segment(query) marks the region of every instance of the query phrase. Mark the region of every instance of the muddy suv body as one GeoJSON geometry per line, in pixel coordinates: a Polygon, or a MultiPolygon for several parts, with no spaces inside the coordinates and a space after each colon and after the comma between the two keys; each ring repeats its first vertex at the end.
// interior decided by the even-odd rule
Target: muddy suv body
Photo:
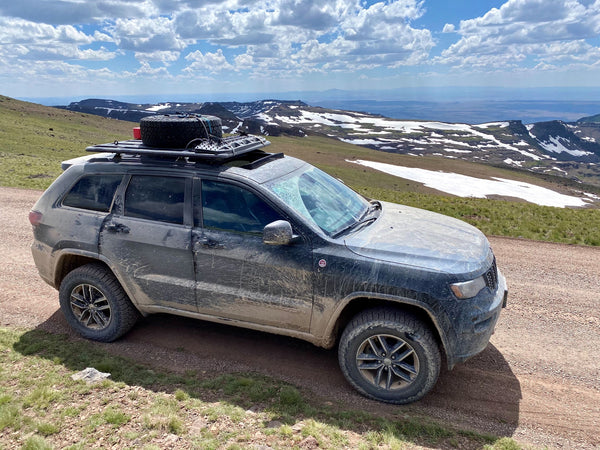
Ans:
{"type": "Polygon", "coordinates": [[[350,383],[364,395],[387,402],[406,403],[419,399],[435,385],[443,356],[449,368],[485,349],[506,299],[506,286],[486,237],[474,227],[452,218],[406,206],[364,199],[339,181],[301,160],[255,149],[227,158],[148,156],[144,145],[130,141],[90,149],[110,152],[66,162],[63,173],[40,198],[29,215],[34,228],[33,256],[41,277],[59,291],[60,305],[70,325],[85,337],[109,342],[129,331],[140,314],[169,313],[301,338],[328,349],[337,344],[341,369],[350,383]]]}

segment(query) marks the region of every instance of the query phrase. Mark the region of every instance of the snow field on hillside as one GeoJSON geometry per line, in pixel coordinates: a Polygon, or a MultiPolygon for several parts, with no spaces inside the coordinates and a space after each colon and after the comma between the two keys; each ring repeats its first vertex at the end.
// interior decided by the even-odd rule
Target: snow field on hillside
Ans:
{"type": "Polygon", "coordinates": [[[422,183],[428,187],[457,196],[464,197],[486,198],[493,195],[520,198],[528,202],[544,206],[561,207],[586,207],[597,197],[589,194],[584,198],[562,194],[549,189],[528,183],[496,177],[489,179],[484,179],[448,172],[440,172],[417,168],[412,168],[377,162],[361,160],[346,160],[349,162],[369,167],[394,176],[422,183]]]}

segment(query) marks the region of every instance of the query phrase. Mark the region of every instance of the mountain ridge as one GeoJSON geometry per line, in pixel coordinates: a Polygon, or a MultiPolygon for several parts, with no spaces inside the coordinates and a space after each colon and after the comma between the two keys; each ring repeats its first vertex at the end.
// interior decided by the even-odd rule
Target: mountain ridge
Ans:
{"type": "Polygon", "coordinates": [[[338,110],[312,106],[299,100],[282,100],[271,99],[249,102],[214,102],[196,103],[166,102],[155,104],[135,104],[102,99],[86,99],[59,108],[135,122],[148,115],[190,113],[212,115],[222,118],[224,132],[234,133],[239,131],[272,136],[285,135],[292,136],[321,135],[380,151],[421,156],[436,156],[514,168],[539,173],[548,173],[600,186],[600,122],[594,121],[597,116],[584,117],[575,122],[551,121],[523,124],[521,120],[510,120],[472,125],[446,122],[390,119],[382,115],[363,112],[338,110]]]}

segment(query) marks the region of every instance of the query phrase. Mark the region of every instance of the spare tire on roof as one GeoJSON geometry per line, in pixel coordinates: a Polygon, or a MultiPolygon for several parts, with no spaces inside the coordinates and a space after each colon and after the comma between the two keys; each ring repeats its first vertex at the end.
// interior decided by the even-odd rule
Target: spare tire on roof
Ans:
{"type": "Polygon", "coordinates": [[[195,139],[202,138],[222,138],[222,126],[221,121],[218,117],[212,116],[193,114],[183,114],[179,115],[157,115],[141,118],[140,125],[141,138],[145,146],[151,147],[174,148],[185,148],[188,143],[195,139]]]}

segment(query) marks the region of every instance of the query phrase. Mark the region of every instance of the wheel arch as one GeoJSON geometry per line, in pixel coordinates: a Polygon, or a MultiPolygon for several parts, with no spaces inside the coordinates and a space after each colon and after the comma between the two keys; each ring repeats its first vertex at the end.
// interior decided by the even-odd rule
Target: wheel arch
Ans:
{"type": "Polygon", "coordinates": [[[138,306],[127,285],[123,283],[107,261],[102,256],[95,253],[83,252],[64,252],[59,256],[55,266],[54,279],[54,288],[59,289],[63,280],[69,273],[78,268],[88,264],[98,264],[110,271],[122,288],[137,311],[143,316],[147,316],[149,314],[138,306]]]}
{"type": "Polygon", "coordinates": [[[410,299],[391,297],[375,297],[363,294],[354,296],[348,299],[338,310],[328,329],[325,339],[325,347],[330,348],[336,345],[340,338],[346,326],[356,315],[365,310],[381,307],[390,307],[412,315],[429,327],[440,349],[441,354],[448,359],[447,348],[447,338],[436,320],[433,312],[425,305],[414,300],[410,299]]]}
{"type": "Polygon", "coordinates": [[[70,253],[63,252],[58,258],[55,267],[54,275],[53,279],[54,285],[58,290],[64,278],[71,272],[79,267],[89,264],[94,263],[100,264],[106,267],[107,269],[112,271],[106,262],[99,259],[97,254],[85,252],[74,253],[68,252],[70,253]]]}

